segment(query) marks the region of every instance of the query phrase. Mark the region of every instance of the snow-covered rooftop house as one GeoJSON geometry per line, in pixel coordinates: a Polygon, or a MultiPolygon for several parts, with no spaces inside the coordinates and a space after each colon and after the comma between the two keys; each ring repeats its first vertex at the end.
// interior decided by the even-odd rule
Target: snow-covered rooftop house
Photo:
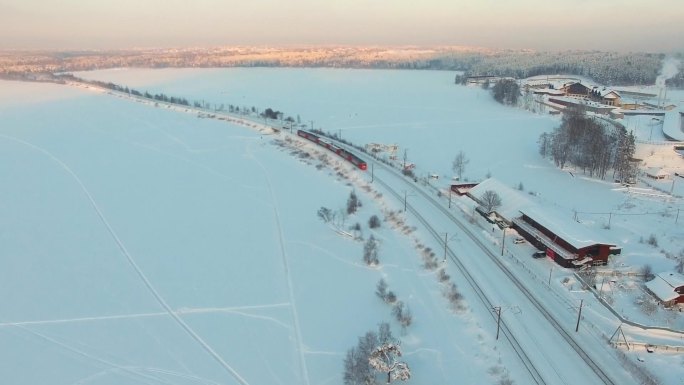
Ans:
{"type": "Polygon", "coordinates": [[[650,168],[648,168],[645,172],[646,176],[653,179],[666,179],[669,175],[667,172],[660,168],[654,167],[650,168]]]}
{"type": "Polygon", "coordinates": [[[546,250],[546,255],[561,266],[578,268],[587,265],[606,264],[611,254],[619,254],[620,250],[613,242],[600,238],[596,232],[569,218],[565,218],[550,209],[533,206],[521,208],[520,212],[521,216],[513,220],[513,227],[534,246],[542,250],[546,250]]]}
{"type": "Polygon", "coordinates": [[[585,98],[590,96],[591,88],[585,85],[580,82],[571,82],[563,85],[561,89],[564,93],[564,94],[568,96],[579,97],[585,98]]]}
{"type": "Polygon", "coordinates": [[[663,273],[657,274],[653,280],[646,282],[646,288],[662,302],[664,306],[669,307],[679,303],[684,303],[684,275],[672,272],[667,272],[663,273]]]}
{"type": "Polygon", "coordinates": [[[545,250],[548,256],[563,267],[579,267],[589,264],[606,264],[610,254],[617,254],[621,251],[613,242],[599,238],[596,232],[571,219],[565,217],[551,208],[543,207],[532,201],[523,193],[502,183],[495,179],[490,178],[483,181],[468,191],[467,195],[479,203],[485,191],[490,190],[496,192],[501,199],[501,205],[494,210],[498,216],[536,247],[541,250],[545,250]]]}
{"type": "Polygon", "coordinates": [[[592,99],[596,100],[603,104],[612,106],[616,106],[616,107],[621,105],[621,98],[620,94],[616,91],[609,89],[605,87],[594,87],[592,91],[592,99]]]}

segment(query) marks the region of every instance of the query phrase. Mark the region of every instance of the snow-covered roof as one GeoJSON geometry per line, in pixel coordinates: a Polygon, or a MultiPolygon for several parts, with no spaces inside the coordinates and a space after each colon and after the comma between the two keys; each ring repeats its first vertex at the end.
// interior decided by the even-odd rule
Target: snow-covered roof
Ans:
{"type": "Polygon", "coordinates": [[[568,215],[563,215],[554,209],[547,207],[543,208],[536,206],[521,208],[520,212],[532,219],[540,225],[548,229],[574,247],[578,249],[598,244],[615,246],[615,243],[605,240],[597,240],[595,231],[575,221],[568,215]]]}
{"type": "Polygon", "coordinates": [[[654,177],[665,177],[669,175],[668,173],[661,168],[655,167],[651,167],[646,170],[646,174],[649,176],[654,177]]]}
{"type": "Polygon", "coordinates": [[[524,194],[512,188],[493,178],[490,178],[483,181],[469,191],[469,194],[474,197],[480,199],[487,190],[495,191],[501,199],[501,206],[495,210],[498,214],[507,220],[511,220],[515,217],[519,216],[519,212],[521,208],[526,207],[532,204],[525,196],[524,194]]]}
{"type": "Polygon", "coordinates": [[[678,111],[678,109],[674,109],[669,111],[665,114],[665,118],[662,129],[665,136],[674,140],[680,141],[684,140],[684,132],[682,132],[682,112],[678,111]]]}
{"type": "Polygon", "coordinates": [[[615,99],[620,97],[620,94],[616,91],[615,90],[604,87],[600,88],[596,86],[592,89],[597,92],[598,92],[599,96],[610,99],[615,99]]]}
{"type": "Polygon", "coordinates": [[[667,302],[677,298],[681,295],[675,291],[676,288],[684,286],[684,275],[672,272],[667,272],[658,274],[653,280],[646,282],[647,288],[663,302],[667,302]]]}

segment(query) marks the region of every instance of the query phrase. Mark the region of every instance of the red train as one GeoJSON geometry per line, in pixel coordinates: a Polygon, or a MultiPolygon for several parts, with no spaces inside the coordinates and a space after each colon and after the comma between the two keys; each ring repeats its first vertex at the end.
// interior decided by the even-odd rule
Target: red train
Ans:
{"type": "Polygon", "coordinates": [[[335,153],[344,159],[355,165],[357,167],[362,170],[367,170],[367,163],[359,158],[359,157],[343,148],[340,147],[333,143],[328,139],[320,136],[316,134],[303,130],[298,130],[297,134],[301,137],[305,138],[335,153]]]}

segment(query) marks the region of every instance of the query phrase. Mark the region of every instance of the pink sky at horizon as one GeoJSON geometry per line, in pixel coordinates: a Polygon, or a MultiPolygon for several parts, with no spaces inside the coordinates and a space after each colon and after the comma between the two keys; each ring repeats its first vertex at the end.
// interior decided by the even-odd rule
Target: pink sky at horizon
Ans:
{"type": "Polygon", "coordinates": [[[625,51],[669,52],[684,50],[683,36],[684,0],[482,0],[474,1],[452,0],[424,0],[420,3],[409,0],[256,0],[238,2],[215,0],[98,0],[63,0],[59,2],[48,2],[44,0],[0,0],[0,49],[117,49],[135,47],[163,47],[243,45],[458,45],[516,49],[525,48],[543,50],[590,49],[625,51]]]}

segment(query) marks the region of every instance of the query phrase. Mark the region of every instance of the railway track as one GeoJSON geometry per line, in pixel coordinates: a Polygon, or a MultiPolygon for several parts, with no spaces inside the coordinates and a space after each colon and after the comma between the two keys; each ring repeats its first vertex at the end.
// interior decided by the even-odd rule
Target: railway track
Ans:
{"type": "MultiPolygon", "coordinates": [[[[563,327],[558,321],[543,305],[480,239],[452,213],[433,197],[421,189],[413,189],[423,197],[448,218],[452,222],[457,225],[460,230],[471,239],[476,246],[481,249],[524,295],[530,302],[597,376],[605,385],[612,385],[616,384],[594,361],[563,327]]],[[[538,384],[545,382],[518,342],[514,335],[502,321],[505,336],[529,372],[538,384]]],[[[447,247],[448,255],[468,281],[477,294],[480,300],[488,307],[494,307],[487,297],[455,253],[447,247]]],[[[423,224],[436,241],[443,245],[443,237],[431,227],[428,221],[423,218],[413,207],[407,204],[407,209],[423,224]]],[[[416,187],[395,170],[384,164],[377,162],[373,162],[400,179],[411,187],[416,187]]],[[[386,183],[375,176],[374,179],[380,183],[384,188],[398,199],[403,201],[403,196],[396,192],[386,183]]]]}
{"type": "MultiPolygon", "coordinates": [[[[515,336],[509,329],[505,321],[501,320],[501,329],[504,335],[529,373],[535,384],[546,384],[546,382],[520,344],[515,336]]],[[[493,309],[495,304],[488,298],[479,285],[452,250],[447,247],[447,255],[455,264],[477,295],[479,300],[488,308],[493,309]]],[[[407,204],[407,208],[429,232],[436,239],[442,241],[441,236],[420,213],[411,206],[407,204]]],[[[401,200],[402,196],[391,188],[390,186],[379,178],[373,178],[380,184],[392,195],[401,200]]],[[[496,323],[496,317],[492,311],[490,313],[496,323]]]]}

